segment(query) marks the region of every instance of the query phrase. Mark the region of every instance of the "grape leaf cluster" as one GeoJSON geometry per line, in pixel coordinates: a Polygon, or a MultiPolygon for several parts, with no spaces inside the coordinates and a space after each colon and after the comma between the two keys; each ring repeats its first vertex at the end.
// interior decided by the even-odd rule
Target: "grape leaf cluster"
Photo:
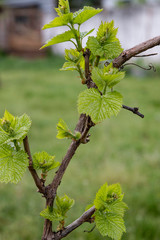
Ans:
{"type": "Polygon", "coordinates": [[[31,121],[29,117],[25,114],[19,117],[15,117],[6,110],[2,119],[0,119],[0,181],[2,182],[9,183],[7,182],[17,183],[20,181],[29,163],[28,162],[28,157],[26,153],[22,150],[21,145],[22,141],[27,134],[31,126],[31,121]]]}

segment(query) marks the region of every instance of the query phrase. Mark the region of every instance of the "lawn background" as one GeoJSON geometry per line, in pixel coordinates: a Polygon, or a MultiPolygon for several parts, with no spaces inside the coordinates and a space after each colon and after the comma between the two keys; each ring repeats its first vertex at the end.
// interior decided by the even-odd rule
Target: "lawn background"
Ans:
{"type": "MultiPolygon", "coordinates": [[[[107,181],[110,184],[119,182],[125,194],[124,200],[128,204],[129,208],[125,216],[127,232],[122,238],[128,240],[160,240],[160,168],[160,72],[147,75],[148,71],[141,77],[127,75],[116,89],[122,93],[124,97],[124,104],[133,107],[140,107],[140,111],[146,116],[142,119],[128,111],[122,109],[118,116],[106,120],[91,130],[91,141],[86,145],[81,145],[71,162],[59,188],[58,193],[61,197],[64,193],[75,199],[75,204],[68,217],[67,222],[68,223],[77,218],[84,212],[86,205],[92,202],[97,191],[101,185],[107,181]]],[[[56,139],[56,125],[60,117],[64,119],[72,131],[78,121],[77,104],[77,95],[86,87],[80,84],[80,80],[76,73],[68,72],[64,72],[57,70],[63,65],[63,60],[57,56],[38,60],[26,60],[10,57],[6,57],[0,58],[0,116],[2,117],[5,109],[16,115],[26,113],[32,118],[32,127],[29,135],[29,139],[32,153],[44,150],[55,156],[57,161],[61,161],[69,145],[70,140],[60,140],[56,139]]],[[[38,214],[45,206],[44,199],[36,192],[36,188],[30,175],[27,170],[21,182],[17,185],[11,184],[0,184],[0,240],[37,240],[41,239],[43,224],[44,219],[38,214]]],[[[96,240],[105,239],[95,229],[91,234],[83,233],[83,230],[90,230],[93,226],[86,223],[67,237],[68,240],[96,240]]],[[[49,177],[48,182],[53,178],[54,172],[49,177]]]]}

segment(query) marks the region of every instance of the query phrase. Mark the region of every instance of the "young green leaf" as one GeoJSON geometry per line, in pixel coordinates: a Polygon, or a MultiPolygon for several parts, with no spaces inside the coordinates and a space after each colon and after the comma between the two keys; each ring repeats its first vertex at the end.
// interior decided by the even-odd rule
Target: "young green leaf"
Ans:
{"type": "Polygon", "coordinates": [[[106,201],[108,192],[108,185],[106,182],[105,185],[104,183],[98,191],[96,195],[96,197],[94,201],[95,208],[98,210],[104,210],[105,208],[106,201]]]}
{"type": "Polygon", "coordinates": [[[61,214],[62,216],[66,217],[66,212],[71,209],[74,204],[74,199],[69,198],[66,194],[62,197],[58,197],[57,195],[56,200],[56,205],[58,210],[61,214]]]}
{"type": "Polygon", "coordinates": [[[17,118],[16,121],[14,128],[13,127],[15,134],[14,139],[19,140],[24,139],[24,138],[27,134],[28,133],[31,126],[31,120],[29,116],[27,114],[23,114],[23,115],[17,118]]]}
{"type": "MultiPolygon", "coordinates": [[[[109,213],[110,212],[117,214],[122,217],[123,217],[125,212],[128,208],[128,207],[125,202],[124,202],[119,199],[114,198],[116,199],[111,203],[109,204],[108,202],[106,209],[109,213]]],[[[113,194],[115,197],[117,196],[113,194]]]]}
{"type": "Polygon", "coordinates": [[[111,88],[120,82],[125,76],[125,72],[118,72],[120,71],[116,68],[113,68],[113,64],[112,63],[110,64],[106,67],[104,65],[103,74],[103,78],[105,82],[106,82],[108,87],[111,88]]]}
{"type": "Polygon", "coordinates": [[[119,41],[117,37],[116,37],[118,30],[118,28],[114,28],[114,22],[113,20],[110,22],[101,22],[101,24],[98,29],[97,34],[97,40],[101,43],[109,43],[119,41]]]}
{"type": "Polygon", "coordinates": [[[3,120],[8,122],[9,124],[10,122],[10,126],[13,127],[14,127],[16,122],[16,118],[10,113],[6,110],[5,111],[3,119],[0,120],[3,121],[3,120]]]}
{"type": "Polygon", "coordinates": [[[58,133],[56,137],[59,139],[67,138],[72,139],[79,140],[81,136],[82,135],[78,132],[77,132],[74,134],[72,134],[72,133],[69,129],[67,125],[64,121],[63,119],[60,119],[57,125],[57,127],[58,133]]]}
{"type": "Polygon", "coordinates": [[[56,200],[56,207],[58,208],[54,208],[52,209],[48,207],[41,212],[40,215],[47,219],[49,219],[51,221],[63,221],[66,217],[66,215],[67,211],[71,209],[74,204],[74,200],[70,198],[66,195],[62,196],[64,197],[58,197],[57,195],[56,200]]]}
{"type": "Polygon", "coordinates": [[[65,49],[65,59],[69,62],[65,62],[63,66],[60,70],[65,70],[63,71],[70,70],[75,70],[79,72],[81,68],[81,71],[83,71],[84,67],[84,60],[83,53],[81,52],[79,52],[75,49],[65,49]]]}
{"type": "Polygon", "coordinates": [[[63,71],[70,71],[77,70],[77,64],[73,62],[65,62],[60,70],[63,71]]]}
{"type": "Polygon", "coordinates": [[[96,226],[100,232],[102,236],[106,236],[110,237],[115,240],[120,240],[122,236],[123,232],[126,232],[126,227],[125,229],[124,221],[122,217],[116,214],[112,213],[97,211],[95,213],[95,218],[96,226]]]}
{"type": "Polygon", "coordinates": [[[55,156],[51,156],[46,152],[42,151],[44,152],[35,153],[33,156],[33,165],[34,169],[41,169],[45,172],[47,172],[53,169],[58,167],[59,165],[60,167],[60,163],[59,162],[55,162],[55,156]]]}
{"type": "MultiPolygon", "coordinates": [[[[105,68],[101,69],[97,67],[94,67],[92,71],[92,79],[96,84],[98,88],[102,93],[107,83],[107,87],[112,88],[113,86],[117,84],[124,78],[125,74],[124,72],[119,72],[119,70],[115,68],[109,68],[105,66],[103,67],[105,68]]],[[[111,66],[113,65],[111,64],[110,64],[111,66]]]]}
{"type": "Polygon", "coordinates": [[[58,4],[58,8],[55,8],[55,9],[59,16],[61,16],[61,15],[70,13],[70,9],[69,2],[68,0],[59,0],[58,4]]]}
{"type": "Polygon", "coordinates": [[[83,113],[90,116],[93,122],[96,123],[100,122],[107,118],[108,116],[109,118],[113,115],[115,115],[116,116],[120,110],[122,106],[122,98],[121,94],[115,91],[106,93],[105,95],[101,95],[97,89],[90,88],[80,93],[78,100],[78,110],[80,114],[83,113]]]}
{"type": "Polygon", "coordinates": [[[44,25],[42,29],[43,30],[50,28],[58,27],[60,26],[64,26],[71,22],[72,22],[73,14],[74,13],[70,13],[63,15],[59,17],[54,18],[54,20],[53,20],[47,24],[44,25]]]}
{"type": "Polygon", "coordinates": [[[88,7],[86,6],[82,9],[81,9],[73,14],[73,23],[76,24],[81,24],[85,22],[89,19],[91,18],[102,11],[104,9],[96,9],[92,7],[88,7]]]}
{"type": "Polygon", "coordinates": [[[115,41],[117,42],[108,43],[104,44],[104,47],[102,44],[101,49],[101,51],[105,52],[103,53],[105,54],[101,57],[104,57],[106,59],[113,59],[120,55],[120,54],[123,50],[119,41],[115,41]]]}
{"type": "Polygon", "coordinates": [[[40,215],[46,219],[50,220],[51,221],[60,221],[64,220],[64,217],[60,214],[58,210],[54,208],[52,209],[48,207],[47,208],[42,211],[41,211],[40,215]]]}
{"type": "Polygon", "coordinates": [[[6,110],[3,118],[1,119],[0,120],[0,145],[8,143],[15,140],[22,140],[27,134],[31,126],[31,121],[29,117],[25,114],[19,117],[15,117],[6,110]]]}
{"type": "Polygon", "coordinates": [[[118,56],[122,51],[121,45],[119,39],[116,37],[118,29],[115,29],[114,26],[114,21],[110,21],[112,22],[101,22],[101,24],[97,32],[97,37],[89,37],[87,42],[87,46],[95,56],[99,56],[103,58],[110,59],[112,59],[118,56]]]}
{"type": "Polygon", "coordinates": [[[94,67],[92,71],[92,79],[95,83],[100,91],[103,92],[104,86],[105,88],[106,83],[103,78],[104,73],[103,75],[103,69],[97,68],[99,67],[94,67]]]}
{"type": "Polygon", "coordinates": [[[89,37],[88,38],[87,45],[87,49],[88,47],[94,56],[98,56],[103,57],[104,53],[104,52],[103,48],[99,42],[96,37],[91,36],[89,37]]]}
{"type": "Polygon", "coordinates": [[[103,236],[108,236],[116,240],[120,240],[123,233],[125,230],[126,232],[123,218],[125,210],[128,208],[126,204],[121,200],[123,200],[123,196],[120,184],[114,184],[109,186],[106,182],[99,190],[96,195],[96,197],[94,201],[94,203],[96,210],[94,216],[95,214],[95,219],[96,225],[98,229],[103,236]]]}
{"type": "Polygon", "coordinates": [[[2,127],[0,127],[0,146],[9,142],[12,140],[13,140],[10,135],[10,134],[4,131],[2,127]]]}
{"type": "Polygon", "coordinates": [[[0,181],[2,182],[9,183],[7,182],[17,183],[20,181],[29,163],[27,154],[23,151],[21,150],[17,151],[13,148],[10,146],[6,144],[4,144],[4,145],[0,147],[0,181]]]}
{"type": "MultiPolygon", "coordinates": [[[[123,196],[120,184],[113,184],[109,186],[108,185],[106,182],[99,190],[96,195],[96,197],[94,201],[95,208],[98,210],[103,210],[107,208],[109,210],[115,212],[115,203],[120,202],[123,200],[123,196]],[[112,210],[112,206],[113,204],[113,208],[112,210]]],[[[123,209],[124,207],[124,205],[122,206],[118,204],[117,207],[118,205],[117,209],[121,206],[123,209]]]]}
{"type": "Polygon", "coordinates": [[[83,56],[83,54],[79,52],[75,49],[65,49],[65,58],[66,60],[71,62],[78,63],[80,61],[83,56]]]}
{"type": "Polygon", "coordinates": [[[75,38],[75,36],[72,30],[68,30],[70,31],[66,31],[63,33],[58,35],[47,41],[45,45],[40,48],[42,49],[49,46],[60,43],[64,42],[69,41],[74,38],[75,38]]]}
{"type": "Polygon", "coordinates": [[[119,41],[115,42],[107,43],[108,42],[101,43],[98,41],[96,37],[89,37],[87,43],[87,49],[88,47],[94,56],[100,56],[102,58],[108,59],[112,59],[116,57],[121,53],[123,49],[122,49],[119,41]]]}

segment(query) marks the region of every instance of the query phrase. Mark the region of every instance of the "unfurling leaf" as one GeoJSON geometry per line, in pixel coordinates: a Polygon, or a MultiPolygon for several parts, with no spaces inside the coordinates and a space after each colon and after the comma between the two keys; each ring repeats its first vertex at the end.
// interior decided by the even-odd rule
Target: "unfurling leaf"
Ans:
{"type": "Polygon", "coordinates": [[[56,137],[59,139],[67,138],[77,140],[79,140],[81,136],[80,132],[75,132],[75,134],[72,134],[72,133],[69,129],[67,125],[64,121],[65,120],[60,119],[57,125],[57,127],[58,133],[56,137]]]}
{"type": "Polygon", "coordinates": [[[103,185],[102,185],[98,192],[97,191],[96,197],[94,201],[95,208],[98,210],[102,210],[107,207],[109,206],[107,205],[111,205],[117,201],[121,201],[123,200],[123,196],[120,184],[113,184],[108,186],[108,184],[106,183],[103,185]]]}
{"type": "Polygon", "coordinates": [[[90,88],[80,93],[78,100],[78,110],[80,114],[83,113],[90,116],[93,122],[96,123],[100,122],[107,118],[108,116],[109,118],[113,115],[115,115],[116,116],[119,112],[122,106],[122,98],[121,94],[115,91],[111,92],[107,92],[105,95],[101,95],[97,89],[90,88]]]}
{"type": "Polygon", "coordinates": [[[117,37],[116,37],[118,30],[118,28],[114,28],[114,22],[113,20],[110,22],[101,22],[101,24],[98,29],[97,34],[97,40],[102,43],[109,43],[119,41],[117,37]]]}
{"type": "Polygon", "coordinates": [[[61,16],[61,15],[70,13],[70,9],[69,2],[68,0],[59,0],[58,6],[59,7],[55,9],[59,16],[61,16]]]}
{"type": "Polygon", "coordinates": [[[114,25],[114,21],[110,21],[112,22],[101,22],[101,24],[97,32],[97,36],[95,37],[89,37],[87,42],[87,46],[90,50],[94,56],[99,56],[102,58],[108,59],[112,59],[118,56],[122,51],[121,45],[119,39],[116,37],[118,29],[116,28],[115,30],[114,25]]]}
{"type": "Polygon", "coordinates": [[[0,145],[2,145],[13,141],[16,140],[20,141],[24,139],[28,132],[31,126],[31,121],[29,117],[25,114],[19,117],[15,117],[6,110],[2,119],[0,119],[0,145]]]}
{"type": "Polygon", "coordinates": [[[44,152],[35,153],[33,156],[33,165],[34,169],[41,169],[44,171],[42,172],[47,172],[53,169],[58,167],[59,165],[60,167],[60,163],[55,161],[55,156],[51,156],[46,152],[42,151],[44,152]]]}
{"type": "Polygon", "coordinates": [[[72,207],[74,204],[74,200],[70,198],[66,195],[62,196],[64,197],[58,197],[57,195],[56,200],[56,208],[50,208],[48,207],[41,212],[40,215],[47,219],[49,219],[51,221],[62,221],[67,217],[66,214],[72,207]]]}
{"type": "Polygon", "coordinates": [[[83,56],[83,54],[79,52],[75,49],[65,49],[65,58],[66,60],[71,62],[78,63],[80,61],[83,56]]]}
{"type": "Polygon", "coordinates": [[[99,190],[96,195],[96,197],[94,201],[94,204],[96,209],[95,214],[94,213],[95,217],[96,226],[102,235],[102,236],[106,236],[110,237],[115,240],[120,240],[123,233],[124,232],[126,231],[123,218],[125,210],[128,208],[126,204],[121,200],[123,200],[123,196],[120,184],[118,184],[108,185],[106,182],[99,190]]]}
{"type": "Polygon", "coordinates": [[[98,88],[102,93],[105,87],[106,86],[110,88],[111,88],[118,83],[124,78],[125,74],[124,72],[118,72],[120,71],[116,68],[113,68],[112,65],[111,63],[110,65],[106,67],[105,65],[103,69],[97,68],[99,67],[94,67],[92,71],[92,79],[96,84],[98,88]]]}
{"type": "Polygon", "coordinates": [[[69,41],[74,38],[75,38],[75,36],[72,30],[68,30],[70,31],[66,31],[63,33],[58,35],[47,41],[45,45],[41,47],[41,49],[52,45],[64,42],[69,41]]]}
{"type": "Polygon", "coordinates": [[[116,57],[121,53],[123,49],[122,49],[119,41],[108,43],[100,43],[97,39],[96,37],[89,37],[87,42],[87,46],[90,50],[94,56],[100,56],[102,58],[108,59],[112,59],[116,57]]]}
{"type": "Polygon", "coordinates": [[[7,182],[17,183],[20,181],[29,163],[27,154],[23,151],[21,150],[17,151],[13,148],[10,146],[6,144],[4,144],[4,145],[0,147],[0,181],[2,182],[9,183],[7,182]]]}
{"type": "Polygon", "coordinates": [[[62,216],[66,217],[66,215],[67,211],[71,209],[74,204],[74,199],[69,198],[66,194],[62,197],[58,197],[57,195],[56,200],[56,205],[58,210],[61,214],[62,216]]]}
{"type": "Polygon", "coordinates": [[[104,9],[96,9],[92,7],[88,7],[86,6],[82,9],[81,9],[73,14],[73,23],[76,24],[81,24],[83,23],[94,16],[102,11],[104,9]]]}
{"type": "Polygon", "coordinates": [[[84,67],[84,60],[83,53],[81,52],[79,52],[75,49],[65,49],[65,59],[69,62],[65,62],[63,66],[60,70],[74,70],[79,71],[80,67],[83,72],[84,67]]]}

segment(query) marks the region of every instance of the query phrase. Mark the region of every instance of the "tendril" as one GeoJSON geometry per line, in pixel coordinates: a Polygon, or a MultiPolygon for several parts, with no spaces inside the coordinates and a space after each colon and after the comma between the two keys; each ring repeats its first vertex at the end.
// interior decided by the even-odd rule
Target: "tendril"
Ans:
{"type": "Polygon", "coordinates": [[[129,65],[133,65],[138,67],[144,70],[154,70],[152,71],[156,72],[156,69],[152,63],[151,62],[148,66],[148,68],[143,67],[135,63],[127,63],[123,65],[118,69],[121,70],[126,66],[129,65]]]}

